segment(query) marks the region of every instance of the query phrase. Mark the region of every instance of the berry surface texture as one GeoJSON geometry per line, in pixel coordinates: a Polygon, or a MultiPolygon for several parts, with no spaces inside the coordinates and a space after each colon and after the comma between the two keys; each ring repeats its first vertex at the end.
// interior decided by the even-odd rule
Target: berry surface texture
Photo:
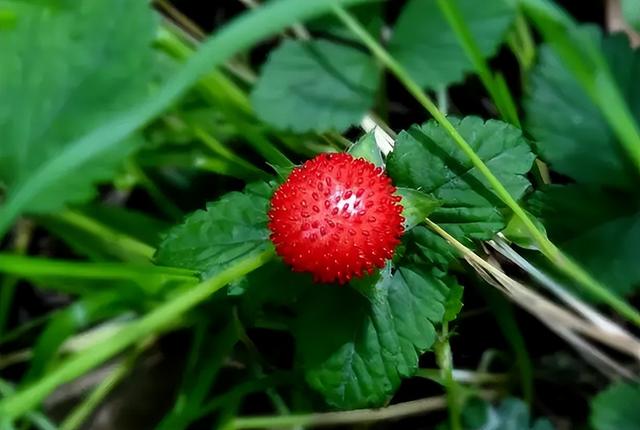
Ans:
{"type": "Polygon", "coordinates": [[[294,271],[311,273],[317,282],[338,282],[342,284],[361,276],[372,273],[375,268],[382,268],[386,260],[391,258],[403,231],[401,197],[394,194],[396,189],[382,169],[367,161],[344,153],[319,155],[295,169],[282,185],[274,192],[269,211],[269,226],[272,241],[278,254],[294,271]]]}

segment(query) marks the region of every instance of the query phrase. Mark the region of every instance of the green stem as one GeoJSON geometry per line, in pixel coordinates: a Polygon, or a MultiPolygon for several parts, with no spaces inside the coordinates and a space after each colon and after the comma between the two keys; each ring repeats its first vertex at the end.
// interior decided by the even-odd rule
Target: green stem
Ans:
{"type": "Polygon", "coordinates": [[[462,397],[458,385],[453,376],[453,366],[451,349],[449,342],[448,323],[444,322],[441,335],[435,346],[435,356],[441,371],[440,376],[447,393],[447,399],[451,430],[462,430],[461,415],[461,405],[462,397]]]}
{"type": "Polygon", "coordinates": [[[87,420],[94,411],[107,396],[130,372],[142,348],[138,348],[129,357],[118,365],[91,393],[86,399],[71,412],[59,426],[59,430],[75,430],[81,427],[83,423],[87,420]]]}
{"type": "Polygon", "coordinates": [[[137,282],[148,283],[155,278],[159,281],[175,280],[181,282],[197,282],[195,274],[188,270],[169,267],[138,265],[122,263],[94,263],[29,257],[10,254],[0,254],[0,272],[27,278],[48,277],[56,277],[82,279],[132,280],[137,282]]]}
{"type": "Polygon", "coordinates": [[[442,113],[433,102],[409,76],[405,69],[347,12],[339,6],[334,6],[334,12],[353,33],[357,35],[382,63],[386,65],[395,76],[416,99],[450,135],[456,145],[461,149],[499,197],[513,212],[522,222],[524,226],[538,245],[540,250],[558,269],[581,285],[584,289],[608,304],[622,315],[640,326],[640,313],[634,308],[613,293],[557,248],[535,224],[504,186],[450,122],[442,113]]]}
{"type": "MultiPolygon", "coordinates": [[[[8,322],[15,293],[19,278],[12,276],[7,276],[0,279],[0,339],[4,337],[4,332],[8,322]]],[[[18,255],[25,255],[32,236],[33,228],[32,223],[24,221],[18,223],[14,231],[13,246],[14,252],[18,255]]]]}
{"type": "Polygon", "coordinates": [[[207,280],[193,287],[184,290],[138,320],[127,325],[99,344],[82,354],[71,357],[42,378],[24,389],[0,401],[0,415],[9,419],[16,419],[35,407],[49,394],[59,386],[80,376],[99,365],[130,346],[155,332],[165,329],[171,322],[203,301],[234,280],[251,272],[264,264],[273,257],[273,250],[269,250],[259,254],[239,260],[233,265],[207,280]]]}
{"type": "Polygon", "coordinates": [[[437,0],[439,6],[455,33],[463,49],[471,61],[483,84],[489,93],[502,117],[510,123],[520,127],[520,123],[514,101],[502,77],[494,77],[476,41],[458,8],[455,0],[437,0]]]}

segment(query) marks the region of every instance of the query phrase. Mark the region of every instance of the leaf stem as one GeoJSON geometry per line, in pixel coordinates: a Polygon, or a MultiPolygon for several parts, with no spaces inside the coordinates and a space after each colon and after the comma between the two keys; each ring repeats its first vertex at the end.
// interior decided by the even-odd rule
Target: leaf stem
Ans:
{"type": "Polygon", "coordinates": [[[586,290],[606,303],[622,315],[640,326],[640,313],[625,301],[613,293],[557,248],[536,225],[487,166],[433,102],[409,76],[405,69],[346,11],[339,6],[334,6],[334,12],[351,31],[356,34],[381,62],[386,65],[395,76],[416,99],[450,135],[455,143],[469,159],[487,181],[498,196],[513,212],[520,219],[527,230],[538,245],[542,253],[565,274],[573,279],[586,290]]]}
{"type": "Polygon", "coordinates": [[[273,250],[270,249],[260,254],[245,258],[209,279],[193,287],[184,290],[138,320],[126,325],[99,344],[81,354],[71,357],[42,378],[18,392],[0,401],[0,416],[10,419],[16,419],[32,409],[57,387],[78,377],[102,363],[135,343],[156,332],[164,330],[173,321],[224,287],[230,282],[245,275],[263,265],[273,257],[273,250]]]}

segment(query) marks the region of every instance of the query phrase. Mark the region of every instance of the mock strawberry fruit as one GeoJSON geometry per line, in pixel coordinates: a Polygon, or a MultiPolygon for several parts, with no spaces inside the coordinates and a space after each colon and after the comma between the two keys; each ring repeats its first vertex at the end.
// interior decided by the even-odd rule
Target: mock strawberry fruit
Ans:
{"type": "Polygon", "coordinates": [[[385,260],[391,258],[403,231],[402,207],[398,202],[402,199],[394,194],[396,189],[381,168],[363,159],[356,159],[345,153],[319,155],[293,170],[289,177],[274,193],[268,215],[272,241],[278,254],[295,271],[312,273],[317,282],[347,282],[354,277],[359,277],[385,265],[385,260]]]}

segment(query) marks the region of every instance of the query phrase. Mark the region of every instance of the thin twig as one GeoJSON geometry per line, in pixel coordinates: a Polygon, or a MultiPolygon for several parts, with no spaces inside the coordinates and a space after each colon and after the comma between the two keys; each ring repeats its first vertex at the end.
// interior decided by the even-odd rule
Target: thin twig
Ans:
{"type": "MultiPolygon", "coordinates": [[[[316,427],[342,425],[399,419],[444,409],[447,405],[446,397],[438,396],[392,405],[382,409],[364,409],[340,412],[318,413],[302,415],[252,417],[236,418],[230,428],[238,429],[259,429],[277,427],[291,427],[297,425],[302,425],[308,427],[316,427]]],[[[497,392],[492,390],[483,390],[478,392],[478,396],[491,401],[497,396],[497,392]]]]}

